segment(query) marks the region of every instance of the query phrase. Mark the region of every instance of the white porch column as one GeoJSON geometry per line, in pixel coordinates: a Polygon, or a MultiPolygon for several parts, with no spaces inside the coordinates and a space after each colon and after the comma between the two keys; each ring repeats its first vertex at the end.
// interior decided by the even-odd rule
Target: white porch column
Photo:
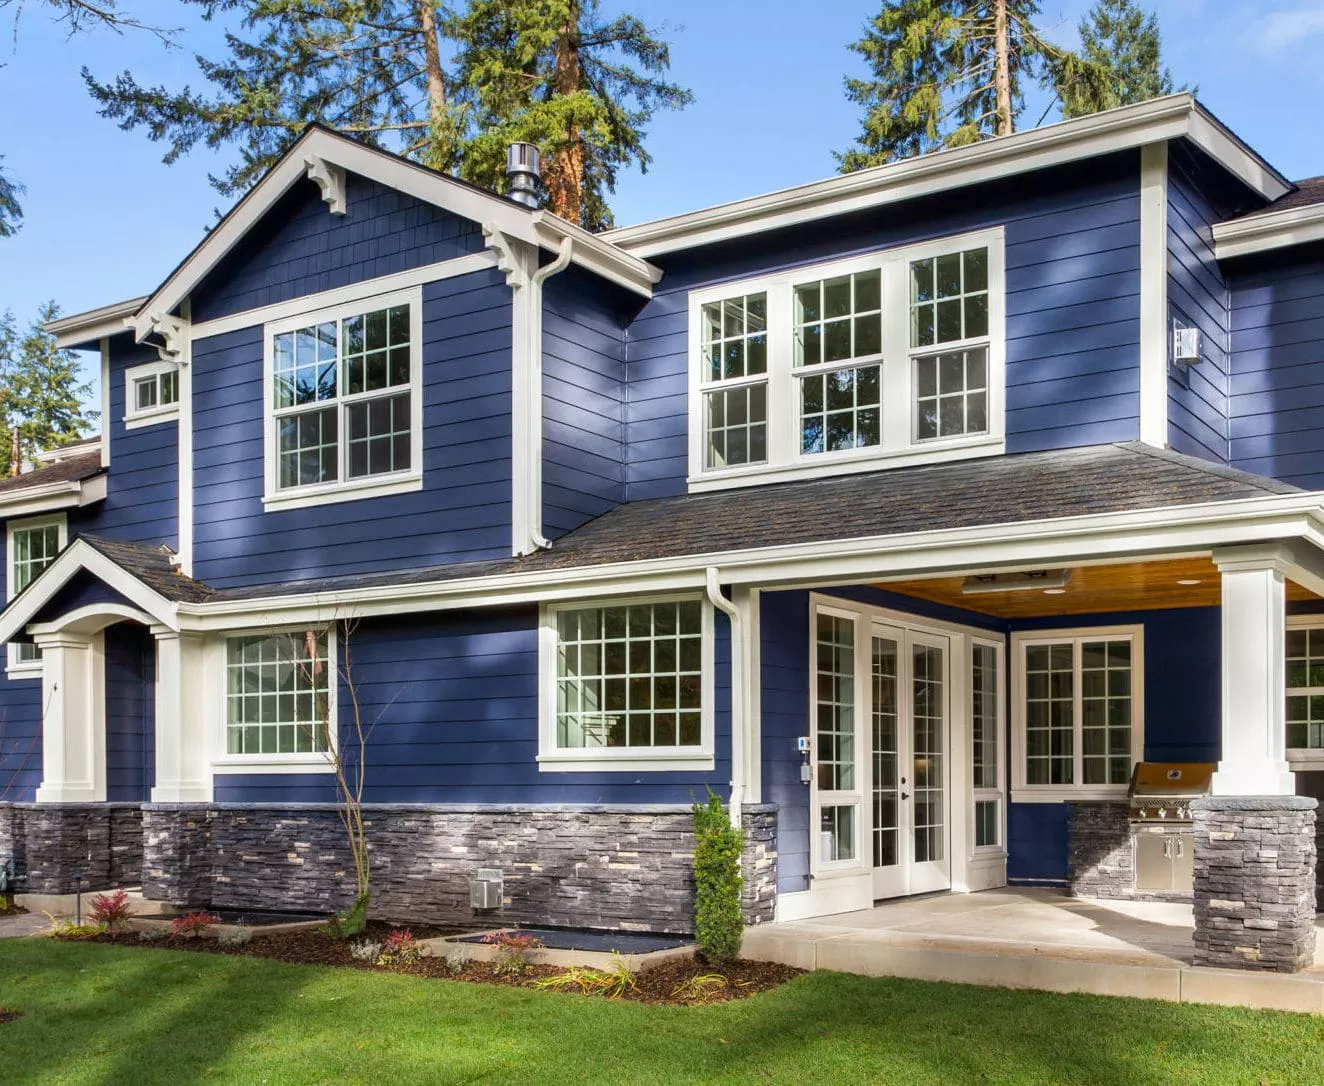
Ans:
{"type": "Polygon", "coordinates": [[[151,795],[152,802],[208,802],[211,798],[210,738],[206,724],[211,690],[205,674],[205,641],[200,635],[179,633],[162,626],[152,626],[157,648],[156,688],[156,780],[151,795]]]}
{"type": "Polygon", "coordinates": [[[1214,559],[1220,570],[1222,583],[1221,759],[1211,785],[1214,796],[1286,796],[1295,794],[1295,777],[1285,759],[1285,575],[1290,566],[1290,558],[1267,549],[1256,552],[1242,551],[1215,552],[1214,559]]]}
{"type": "Polygon", "coordinates": [[[99,633],[90,636],[59,632],[34,636],[43,653],[42,721],[43,779],[34,796],[37,803],[105,802],[106,798],[106,736],[104,706],[104,636],[99,633]]]}

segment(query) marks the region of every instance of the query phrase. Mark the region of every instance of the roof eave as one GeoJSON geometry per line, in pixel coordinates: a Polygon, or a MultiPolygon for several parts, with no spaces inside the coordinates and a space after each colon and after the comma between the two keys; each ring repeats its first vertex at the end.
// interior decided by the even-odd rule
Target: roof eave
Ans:
{"type": "Polygon", "coordinates": [[[1221,260],[1279,249],[1324,240],[1324,203],[1275,212],[1267,212],[1215,224],[1212,229],[1216,257],[1221,260]]]}
{"type": "Polygon", "coordinates": [[[100,339],[129,331],[124,321],[136,314],[147,300],[146,296],[136,298],[59,318],[45,323],[45,330],[56,337],[56,346],[61,349],[94,346],[100,339]]]}
{"type": "Polygon", "coordinates": [[[102,472],[81,480],[64,480],[16,490],[10,493],[0,493],[0,520],[82,507],[104,499],[107,491],[106,474],[102,472]]]}

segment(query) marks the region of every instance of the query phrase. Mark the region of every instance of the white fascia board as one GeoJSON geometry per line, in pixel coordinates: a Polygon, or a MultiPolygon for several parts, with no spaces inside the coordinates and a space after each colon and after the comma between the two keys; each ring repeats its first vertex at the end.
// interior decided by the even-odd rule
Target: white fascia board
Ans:
{"type": "Polygon", "coordinates": [[[0,497],[0,519],[8,519],[40,513],[81,507],[104,499],[107,491],[107,481],[104,473],[84,480],[75,480],[44,484],[0,497]]]}
{"type": "Polygon", "coordinates": [[[59,318],[46,323],[45,330],[56,337],[56,346],[61,349],[81,347],[88,347],[97,340],[126,332],[125,319],[133,316],[148,299],[144,296],[81,313],[59,318]]]}
{"type": "Polygon", "coordinates": [[[1214,225],[1212,229],[1216,257],[1221,260],[1324,240],[1324,203],[1304,207],[1254,215],[1214,225]]]}
{"type": "Polygon", "coordinates": [[[601,237],[642,258],[680,249],[698,246],[1064,164],[1104,154],[1184,137],[1189,138],[1262,196],[1272,201],[1291,189],[1289,183],[1202,110],[1190,94],[1182,93],[945,151],[939,151],[829,179],[662,220],[606,232],[601,237]]]}
{"type": "Polygon", "coordinates": [[[1036,568],[1047,562],[1098,564],[1125,558],[1208,553],[1215,547],[1275,539],[1299,540],[1324,547],[1324,493],[1304,493],[1180,507],[834,541],[826,549],[822,541],[636,562],[317,593],[176,605],[182,628],[201,630],[236,629],[279,622],[325,621],[379,615],[589,598],[613,593],[666,592],[704,588],[707,567],[717,567],[722,583],[766,588],[853,583],[952,575],[974,570],[1036,568]]]}
{"type": "Polygon", "coordinates": [[[80,571],[85,570],[119,593],[157,622],[173,630],[179,629],[174,605],[115,564],[83,540],[76,540],[0,614],[0,642],[7,642],[19,635],[46,603],[80,571]]]}
{"type": "Polygon", "coordinates": [[[646,298],[651,298],[653,285],[661,280],[663,273],[661,269],[582,228],[574,225],[547,211],[539,211],[534,214],[534,229],[542,246],[557,251],[565,239],[573,240],[573,261],[588,270],[646,298]]]}

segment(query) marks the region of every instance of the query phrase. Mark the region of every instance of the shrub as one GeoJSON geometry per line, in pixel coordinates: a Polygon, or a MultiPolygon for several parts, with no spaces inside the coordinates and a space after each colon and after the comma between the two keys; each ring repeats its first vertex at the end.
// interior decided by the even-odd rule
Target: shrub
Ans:
{"type": "Polygon", "coordinates": [[[253,932],[251,928],[243,927],[235,927],[219,933],[217,941],[221,946],[232,947],[244,946],[252,942],[253,932]]]}
{"type": "Polygon", "coordinates": [[[455,947],[446,953],[444,961],[448,972],[455,976],[462,974],[470,959],[470,952],[465,947],[455,947]]]}
{"type": "Polygon", "coordinates": [[[382,953],[383,947],[381,942],[369,940],[361,940],[347,944],[351,955],[356,960],[375,964],[382,953]]]}
{"type": "Polygon", "coordinates": [[[741,858],[744,841],[743,831],[732,826],[719,798],[710,791],[707,804],[694,803],[695,840],[694,867],[696,890],[695,918],[696,936],[702,954],[708,962],[719,966],[738,958],[743,935],[741,858]]]}
{"type": "Polygon", "coordinates": [[[493,973],[498,976],[521,977],[533,961],[533,952],[543,946],[542,942],[535,936],[515,930],[504,930],[483,936],[482,942],[497,946],[497,952],[493,965],[493,973]]]}
{"type": "Polygon", "coordinates": [[[170,933],[171,937],[188,938],[197,938],[209,931],[214,925],[220,922],[220,917],[213,914],[198,911],[188,913],[183,916],[175,918],[170,924],[170,933]]]}
{"type": "Polygon", "coordinates": [[[637,975],[618,953],[614,952],[614,958],[611,968],[606,971],[584,967],[572,967],[560,973],[534,981],[530,985],[538,990],[557,991],[575,990],[586,995],[604,995],[610,999],[617,999],[636,987],[637,975]]]}
{"type": "Polygon", "coordinates": [[[167,938],[168,933],[165,929],[157,927],[144,929],[139,931],[138,936],[139,942],[148,943],[163,941],[167,938]]]}
{"type": "Polygon", "coordinates": [[[89,919],[94,923],[102,925],[111,932],[126,926],[131,916],[131,910],[127,892],[121,888],[110,894],[98,894],[91,898],[88,911],[89,919]]]}
{"type": "Polygon", "coordinates": [[[58,939],[79,941],[92,939],[106,933],[106,927],[100,924],[78,924],[68,921],[53,921],[51,936],[58,939]]]}
{"type": "Polygon", "coordinates": [[[377,964],[385,966],[407,966],[417,964],[423,955],[423,948],[409,929],[393,929],[383,942],[381,951],[377,959],[377,964]]]}

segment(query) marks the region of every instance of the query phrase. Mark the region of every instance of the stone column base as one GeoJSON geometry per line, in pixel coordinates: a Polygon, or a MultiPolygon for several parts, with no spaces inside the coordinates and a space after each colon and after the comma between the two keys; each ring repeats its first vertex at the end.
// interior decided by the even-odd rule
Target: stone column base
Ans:
{"type": "Polygon", "coordinates": [[[1315,941],[1316,799],[1296,796],[1265,797],[1206,797],[1193,802],[1194,838],[1195,965],[1292,973],[1313,964],[1315,941]]]}

